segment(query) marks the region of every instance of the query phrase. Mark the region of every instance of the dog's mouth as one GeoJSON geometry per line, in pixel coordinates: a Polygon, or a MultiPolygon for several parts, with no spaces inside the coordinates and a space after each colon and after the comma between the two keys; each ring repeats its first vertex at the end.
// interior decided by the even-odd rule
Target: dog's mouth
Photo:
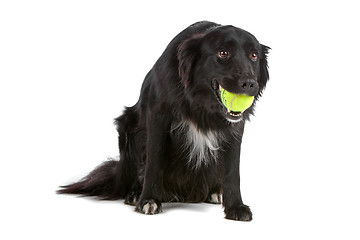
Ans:
{"type": "Polygon", "coordinates": [[[213,85],[213,89],[215,93],[215,95],[218,101],[221,106],[226,118],[231,122],[237,122],[241,120],[242,118],[242,112],[238,112],[230,110],[229,108],[225,106],[221,99],[221,92],[224,88],[216,81],[214,81],[213,85]]]}

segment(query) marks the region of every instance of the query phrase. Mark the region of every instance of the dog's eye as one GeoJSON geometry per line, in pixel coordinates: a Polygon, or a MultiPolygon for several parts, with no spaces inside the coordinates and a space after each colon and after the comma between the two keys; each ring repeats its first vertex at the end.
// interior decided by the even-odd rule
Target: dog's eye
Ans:
{"type": "Polygon", "coordinates": [[[251,60],[255,62],[256,61],[258,60],[258,54],[255,52],[251,53],[250,56],[251,60]]]}
{"type": "Polygon", "coordinates": [[[229,52],[225,50],[222,50],[218,52],[218,57],[222,59],[225,59],[229,57],[229,52]]]}

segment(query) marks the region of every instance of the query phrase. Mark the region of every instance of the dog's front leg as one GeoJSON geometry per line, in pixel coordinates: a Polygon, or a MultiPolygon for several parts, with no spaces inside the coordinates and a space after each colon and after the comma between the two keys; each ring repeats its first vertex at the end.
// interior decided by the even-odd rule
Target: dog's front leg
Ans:
{"type": "Polygon", "coordinates": [[[246,221],[252,221],[252,214],[250,208],[243,203],[240,190],[240,172],[239,174],[240,155],[241,143],[244,126],[243,124],[241,127],[241,132],[239,136],[233,137],[226,152],[225,161],[225,170],[223,188],[223,203],[225,215],[225,218],[233,220],[246,221]]]}
{"type": "Polygon", "coordinates": [[[151,111],[148,116],[147,121],[146,159],[145,174],[144,178],[143,189],[139,200],[136,206],[136,211],[146,214],[156,214],[161,212],[161,202],[163,190],[163,180],[164,162],[166,158],[166,142],[168,135],[168,123],[169,121],[165,114],[159,112],[151,111]]]}

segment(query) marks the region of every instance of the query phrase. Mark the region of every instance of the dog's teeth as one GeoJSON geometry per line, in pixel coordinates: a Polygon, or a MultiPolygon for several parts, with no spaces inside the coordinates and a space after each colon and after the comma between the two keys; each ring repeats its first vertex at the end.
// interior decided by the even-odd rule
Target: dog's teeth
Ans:
{"type": "Polygon", "coordinates": [[[219,87],[220,93],[222,90],[222,88],[220,84],[219,87]]]}
{"type": "Polygon", "coordinates": [[[236,113],[229,111],[229,110],[228,108],[228,113],[232,116],[237,117],[239,117],[243,114],[241,112],[237,113],[236,113]]]}
{"type": "Polygon", "coordinates": [[[231,113],[231,112],[229,108],[227,108],[228,113],[232,114],[231,113]]]}

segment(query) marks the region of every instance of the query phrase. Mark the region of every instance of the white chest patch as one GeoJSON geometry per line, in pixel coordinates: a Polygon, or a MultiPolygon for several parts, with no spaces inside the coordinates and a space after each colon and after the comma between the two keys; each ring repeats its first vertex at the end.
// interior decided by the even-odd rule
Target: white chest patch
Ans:
{"type": "Polygon", "coordinates": [[[205,166],[217,161],[219,151],[221,142],[224,140],[223,134],[215,131],[210,131],[204,132],[198,129],[193,123],[189,122],[183,122],[172,127],[172,132],[175,131],[182,134],[184,139],[183,138],[184,143],[181,147],[183,151],[186,151],[188,155],[188,164],[195,169],[197,169],[204,164],[205,166]]]}

